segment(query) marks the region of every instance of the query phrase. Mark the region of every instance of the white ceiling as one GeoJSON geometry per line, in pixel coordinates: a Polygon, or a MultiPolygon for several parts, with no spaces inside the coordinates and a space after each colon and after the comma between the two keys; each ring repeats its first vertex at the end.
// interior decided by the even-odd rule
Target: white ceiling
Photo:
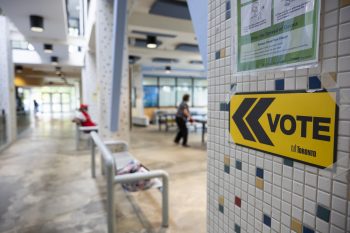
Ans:
{"type": "MultiPolygon", "coordinates": [[[[47,69],[55,69],[50,63],[50,56],[58,56],[60,60],[65,67],[69,67],[71,55],[68,51],[68,44],[85,45],[83,38],[72,38],[67,35],[67,23],[66,0],[0,0],[0,7],[5,15],[7,15],[27,41],[33,44],[37,53],[40,57],[40,62],[47,65],[47,69]],[[33,14],[44,16],[45,31],[41,33],[37,33],[30,31],[29,22],[29,15],[33,14]],[[43,52],[43,43],[52,43],[54,47],[54,51],[51,55],[43,52]]],[[[137,47],[130,45],[129,50],[130,55],[140,56],[142,58],[136,63],[148,67],[154,67],[158,70],[170,64],[173,70],[184,70],[203,71],[204,67],[200,64],[190,64],[190,60],[202,60],[199,52],[180,51],[174,50],[179,43],[197,44],[191,20],[180,19],[149,14],[150,9],[155,0],[128,0],[129,5],[128,28],[128,34],[129,38],[136,38],[145,39],[146,35],[132,33],[132,30],[175,35],[175,38],[163,37],[157,37],[162,43],[157,49],[152,49],[137,47]],[[179,60],[179,62],[169,64],[152,62],[153,57],[170,58],[179,60]]],[[[89,42],[89,47],[93,49],[95,42],[95,28],[93,25],[91,36],[89,42]]],[[[74,4],[68,6],[72,11],[76,10],[74,4]]],[[[13,39],[22,37],[13,32],[13,39]]],[[[76,66],[80,63],[74,62],[70,65],[76,66]]],[[[70,0],[74,2],[79,0],[70,0]]]]}
{"type": "Polygon", "coordinates": [[[33,39],[39,38],[42,40],[48,39],[59,40],[65,40],[67,37],[67,26],[66,7],[65,0],[0,0],[0,6],[2,10],[4,15],[8,16],[18,29],[28,40],[33,39]],[[29,15],[39,15],[44,17],[44,26],[45,30],[41,33],[33,32],[30,29],[30,24],[29,15]]]}
{"type": "MultiPolygon", "coordinates": [[[[82,53],[77,53],[75,54],[69,53],[69,45],[79,45],[83,44],[81,38],[73,38],[68,35],[67,13],[66,6],[66,0],[0,0],[0,7],[4,15],[7,16],[12,23],[10,23],[11,39],[14,40],[23,40],[27,41],[33,45],[36,51],[20,50],[14,50],[13,56],[15,63],[38,70],[45,71],[54,71],[55,67],[51,63],[51,56],[57,56],[59,59],[59,66],[64,66],[63,70],[75,69],[76,66],[79,71],[73,73],[80,74],[80,68],[83,64],[82,53]],[[40,33],[31,31],[29,15],[41,15],[44,19],[44,31],[40,33]],[[53,44],[53,53],[45,53],[42,45],[46,43],[53,44]]],[[[69,6],[74,12],[74,3],[69,6]]],[[[69,0],[72,1],[79,1],[77,0],[69,0]]]]}
{"type": "Polygon", "coordinates": [[[149,11],[155,0],[140,0],[133,3],[128,19],[128,34],[129,38],[136,38],[145,39],[147,36],[133,33],[134,30],[147,32],[151,32],[174,35],[177,36],[174,38],[160,37],[156,38],[163,43],[156,49],[152,49],[129,46],[129,54],[139,56],[142,58],[136,63],[147,66],[158,67],[164,67],[168,65],[171,65],[173,69],[192,69],[195,71],[204,69],[203,64],[190,64],[190,60],[202,60],[199,52],[180,51],[174,50],[176,46],[181,43],[193,44],[197,44],[196,37],[194,32],[192,23],[190,20],[186,20],[149,14],[149,11]],[[166,64],[162,63],[153,63],[151,59],[155,57],[172,58],[179,60],[179,62],[166,64]]]}

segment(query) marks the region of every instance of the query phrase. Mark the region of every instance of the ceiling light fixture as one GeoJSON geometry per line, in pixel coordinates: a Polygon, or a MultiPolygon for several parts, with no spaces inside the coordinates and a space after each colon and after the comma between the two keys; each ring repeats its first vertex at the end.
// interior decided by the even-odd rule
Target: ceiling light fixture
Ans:
{"type": "Polygon", "coordinates": [[[53,65],[57,65],[58,63],[58,57],[56,56],[51,56],[51,64],[53,65]]]}
{"type": "Polygon", "coordinates": [[[170,66],[166,66],[165,69],[165,73],[169,74],[170,72],[171,74],[171,67],[170,66]]]}
{"type": "Polygon", "coordinates": [[[44,20],[42,16],[34,15],[30,15],[30,27],[31,31],[36,32],[43,32],[44,30],[44,20]]]}
{"type": "Polygon", "coordinates": [[[44,52],[47,53],[52,53],[53,51],[53,45],[51,44],[44,44],[44,52]]]}
{"type": "Polygon", "coordinates": [[[16,73],[22,73],[23,71],[23,67],[19,65],[15,66],[15,69],[16,73]]]}
{"type": "Polygon", "coordinates": [[[147,36],[147,48],[151,48],[152,49],[157,48],[157,43],[156,36],[147,36]]]}

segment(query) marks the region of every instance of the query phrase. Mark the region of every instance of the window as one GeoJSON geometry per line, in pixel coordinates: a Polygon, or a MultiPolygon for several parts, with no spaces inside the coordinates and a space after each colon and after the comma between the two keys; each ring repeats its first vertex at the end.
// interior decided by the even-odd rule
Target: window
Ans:
{"type": "Polygon", "coordinates": [[[194,81],[193,98],[193,102],[194,106],[202,107],[203,106],[207,106],[208,99],[207,80],[205,79],[195,79],[194,81]]]}
{"type": "Polygon", "coordinates": [[[145,86],[143,87],[144,95],[144,107],[158,107],[158,87],[154,86],[145,86]]]}
{"type": "Polygon", "coordinates": [[[144,107],[175,107],[179,105],[182,101],[183,95],[188,94],[190,95],[190,99],[189,106],[198,107],[203,107],[207,106],[207,99],[208,101],[207,92],[207,80],[203,78],[192,78],[160,77],[153,77],[149,76],[143,78],[144,96],[144,107]]]}
{"type": "Polygon", "coordinates": [[[178,78],[177,83],[177,105],[179,105],[182,101],[182,99],[185,94],[189,94],[190,96],[190,100],[188,104],[190,106],[192,106],[192,97],[193,99],[192,92],[192,78],[178,78]]]}
{"type": "Polygon", "coordinates": [[[157,86],[158,84],[157,77],[146,77],[148,78],[143,78],[143,85],[146,86],[153,85],[157,86]]]}
{"type": "Polygon", "coordinates": [[[175,90],[176,90],[174,86],[161,86],[159,92],[159,106],[162,107],[166,107],[175,106],[176,100],[175,90]]]}
{"type": "Polygon", "coordinates": [[[159,94],[159,106],[162,107],[168,107],[175,106],[176,104],[176,91],[175,86],[176,82],[175,78],[160,78],[159,81],[159,87],[160,85],[159,94]]]}

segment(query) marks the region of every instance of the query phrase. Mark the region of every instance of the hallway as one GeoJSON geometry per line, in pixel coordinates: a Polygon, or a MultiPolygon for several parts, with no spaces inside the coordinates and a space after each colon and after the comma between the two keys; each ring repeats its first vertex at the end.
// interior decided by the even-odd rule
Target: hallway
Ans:
{"type": "MultiPolygon", "coordinates": [[[[88,150],[75,151],[74,136],[74,128],[69,119],[56,119],[40,119],[36,127],[25,132],[22,137],[0,155],[0,232],[5,233],[75,232],[105,232],[106,227],[105,218],[105,190],[103,178],[99,175],[96,181],[90,177],[90,159],[88,150]]],[[[200,134],[190,135],[190,139],[193,143],[193,147],[189,149],[175,146],[172,142],[174,132],[160,133],[155,128],[134,128],[132,132],[131,152],[148,167],[168,170],[170,177],[170,226],[168,230],[160,229],[160,219],[161,198],[158,190],[153,190],[126,195],[117,185],[116,200],[117,226],[118,232],[205,232],[206,227],[205,220],[206,198],[205,194],[206,180],[206,150],[200,143],[200,134]]]]}

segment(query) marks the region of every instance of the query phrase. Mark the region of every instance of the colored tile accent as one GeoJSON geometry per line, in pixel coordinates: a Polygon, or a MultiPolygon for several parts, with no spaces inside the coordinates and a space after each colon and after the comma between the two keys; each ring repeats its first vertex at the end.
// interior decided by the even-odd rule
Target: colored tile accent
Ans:
{"type": "Polygon", "coordinates": [[[341,4],[340,2],[341,7],[346,7],[344,6],[350,5],[350,0],[341,0],[341,4]]]}
{"type": "Polygon", "coordinates": [[[224,103],[220,103],[220,111],[225,111],[226,107],[225,105],[227,104],[224,103]]]}
{"type": "Polygon", "coordinates": [[[230,174],[230,166],[224,165],[224,172],[228,174],[230,174]]]}
{"type": "Polygon", "coordinates": [[[220,205],[224,205],[225,201],[225,200],[224,196],[220,196],[219,199],[219,203],[220,205]]]}
{"type": "Polygon", "coordinates": [[[226,1],[226,11],[231,9],[231,2],[230,1],[226,1]]]}
{"type": "Polygon", "coordinates": [[[231,18],[231,11],[229,10],[227,11],[226,12],[226,17],[225,18],[226,20],[231,18]]]}
{"type": "Polygon", "coordinates": [[[292,218],[291,223],[291,230],[295,231],[297,233],[302,233],[302,225],[300,221],[294,218],[292,218]]]}
{"type": "Polygon", "coordinates": [[[222,213],[224,213],[224,207],[221,205],[219,205],[219,211],[222,213]]]}
{"type": "Polygon", "coordinates": [[[242,170],[242,162],[238,160],[237,159],[235,165],[236,169],[241,170],[242,170]]]}
{"type": "Polygon", "coordinates": [[[256,187],[262,190],[264,189],[264,183],[263,179],[256,177],[256,187]]]}
{"type": "Polygon", "coordinates": [[[284,90],[285,88],[285,84],[284,79],[277,79],[279,80],[275,80],[275,90],[284,90]]]}
{"type": "Polygon", "coordinates": [[[312,229],[306,226],[303,226],[303,233],[314,233],[316,232],[312,229]]]}
{"type": "Polygon", "coordinates": [[[263,216],[263,223],[268,226],[271,227],[271,217],[265,214],[263,216]]]}
{"type": "Polygon", "coordinates": [[[284,158],[283,160],[283,164],[288,166],[293,167],[294,163],[293,160],[284,158]]]}
{"type": "Polygon", "coordinates": [[[227,155],[225,155],[224,158],[224,171],[229,174],[230,174],[230,157],[227,155]]]}
{"type": "Polygon", "coordinates": [[[226,52],[225,48],[224,48],[220,50],[220,58],[224,58],[226,54],[225,50],[226,52]]]}
{"type": "Polygon", "coordinates": [[[337,86],[337,74],[334,72],[327,72],[329,73],[322,74],[321,79],[321,81],[322,87],[326,89],[331,88],[336,88],[337,86]]]}
{"type": "Polygon", "coordinates": [[[257,167],[256,170],[256,176],[262,179],[264,178],[264,170],[261,168],[257,167]]]}
{"type": "Polygon", "coordinates": [[[240,233],[241,231],[241,227],[237,224],[235,224],[234,229],[235,233],[240,233]]]}
{"type": "Polygon", "coordinates": [[[240,198],[236,196],[235,199],[235,205],[239,207],[241,207],[241,198],[240,198]]]}
{"type": "Polygon", "coordinates": [[[330,216],[330,210],[318,204],[317,207],[317,217],[327,222],[329,222],[330,216]]]}
{"type": "Polygon", "coordinates": [[[215,59],[220,59],[220,51],[217,51],[215,54],[215,59]]]}
{"type": "Polygon", "coordinates": [[[227,155],[225,155],[224,158],[224,164],[226,165],[230,165],[230,157],[227,155]]]}
{"type": "Polygon", "coordinates": [[[218,199],[219,203],[219,211],[222,213],[224,213],[224,196],[219,196],[219,201],[218,199]]]}
{"type": "Polygon", "coordinates": [[[220,103],[220,111],[229,111],[229,104],[227,103],[220,103]]]}
{"type": "Polygon", "coordinates": [[[317,77],[319,76],[310,76],[308,80],[308,85],[309,89],[320,89],[321,87],[321,82],[319,78],[317,77]]]}

